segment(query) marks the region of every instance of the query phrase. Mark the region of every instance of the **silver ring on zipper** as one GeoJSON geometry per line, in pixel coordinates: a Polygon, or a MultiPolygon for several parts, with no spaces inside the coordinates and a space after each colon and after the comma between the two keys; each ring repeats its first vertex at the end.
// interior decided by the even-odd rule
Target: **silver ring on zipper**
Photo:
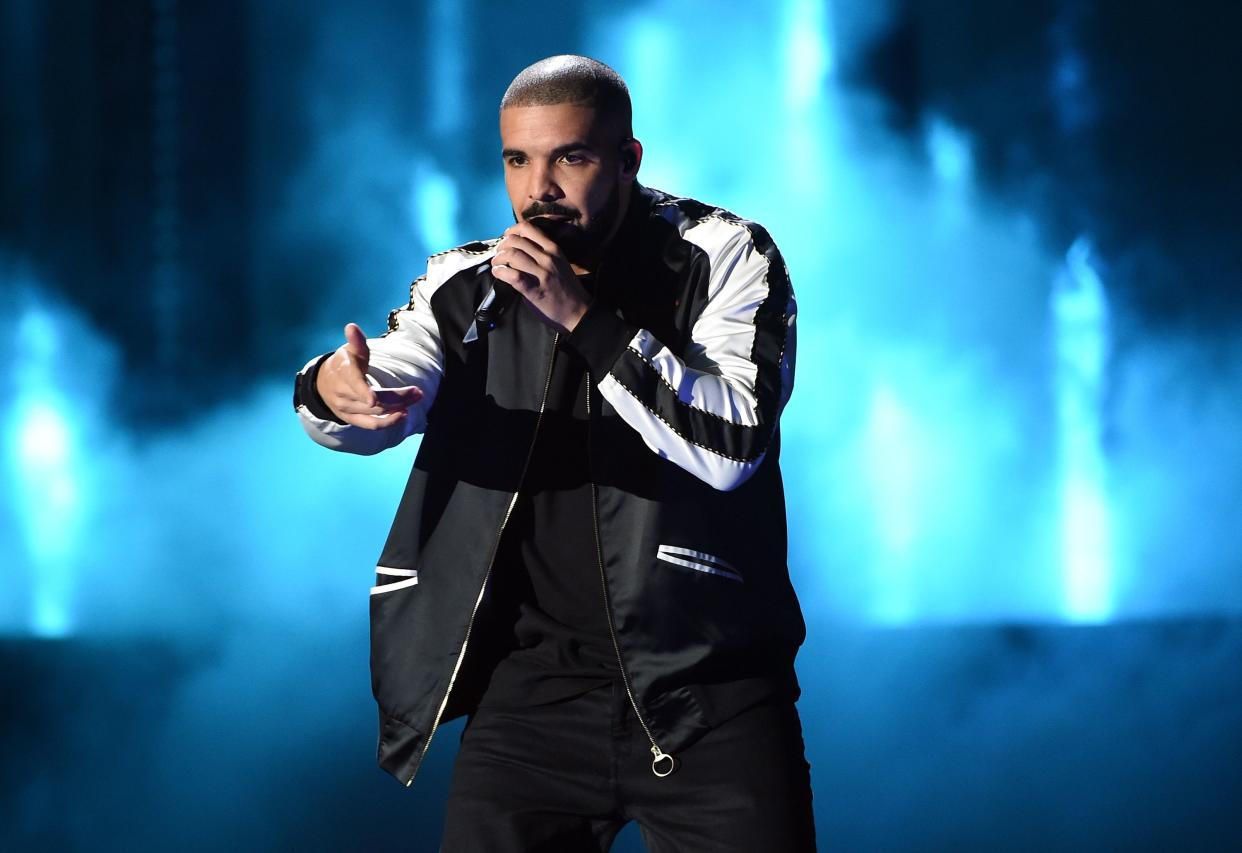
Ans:
{"type": "Polygon", "coordinates": [[[669,776],[676,768],[676,762],[673,756],[664,753],[657,747],[653,746],[651,750],[654,756],[651,767],[653,774],[658,777],[663,778],[669,776]]]}

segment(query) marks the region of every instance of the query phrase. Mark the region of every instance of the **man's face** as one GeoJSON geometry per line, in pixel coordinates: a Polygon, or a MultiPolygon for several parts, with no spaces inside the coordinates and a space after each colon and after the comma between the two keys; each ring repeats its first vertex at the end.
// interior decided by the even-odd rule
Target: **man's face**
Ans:
{"type": "Polygon", "coordinates": [[[570,262],[587,263],[596,258],[602,245],[611,237],[628,197],[633,175],[622,168],[621,157],[624,132],[615,123],[599,117],[594,109],[568,104],[504,108],[499,115],[505,182],[515,218],[532,222],[557,243],[570,262]]]}

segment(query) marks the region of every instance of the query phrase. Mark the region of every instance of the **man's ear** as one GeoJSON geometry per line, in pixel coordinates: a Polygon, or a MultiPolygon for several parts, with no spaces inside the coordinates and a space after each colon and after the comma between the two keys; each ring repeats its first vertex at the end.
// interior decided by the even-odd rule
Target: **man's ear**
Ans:
{"type": "Polygon", "coordinates": [[[642,160],[643,150],[641,143],[636,139],[628,138],[622,141],[620,161],[622,177],[632,179],[636,177],[642,160]]]}

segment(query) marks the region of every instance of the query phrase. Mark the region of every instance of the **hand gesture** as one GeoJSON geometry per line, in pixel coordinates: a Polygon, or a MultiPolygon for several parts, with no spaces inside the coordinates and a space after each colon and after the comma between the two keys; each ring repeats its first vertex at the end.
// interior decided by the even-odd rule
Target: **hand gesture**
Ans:
{"type": "Polygon", "coordinates": [[[346,342],[321,365],[317,375],[316,388],[324,403],[342,420],[349,424],[372,430],[392,426],[407,416],[407,408],[422,399],[422,391],[415,386],[387,389],[373,389],[366,378],[370,352],[365,335],[357,324],[349,323],[344,330],[346,342]]]}

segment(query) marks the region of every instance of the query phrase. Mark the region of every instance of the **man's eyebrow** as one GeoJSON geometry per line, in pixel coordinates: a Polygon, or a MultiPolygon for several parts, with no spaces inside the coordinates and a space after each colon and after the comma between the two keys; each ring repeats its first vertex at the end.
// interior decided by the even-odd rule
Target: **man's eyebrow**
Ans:
{"type": "MultiPolygon", "coordinates": [[[[594,153],[595,149],[585,141],[575,141],[556,147],[551,153],[551,157],[554,159],[568,153],[578,151],[586,151],[594,153]]],[[[502,159],[507,159],[511,157],[527,157],[528,155],[522,150],[510,148],[504,148],[501,153],[502,159]]]]}
{"type": "Polygon", "coordinates": [[[552,155],[554,158],[571,152],[584,150],[589,152],[594,153],[594,148],[584,141],[575,141],[560,146],[553,150],[552,155]]]}

